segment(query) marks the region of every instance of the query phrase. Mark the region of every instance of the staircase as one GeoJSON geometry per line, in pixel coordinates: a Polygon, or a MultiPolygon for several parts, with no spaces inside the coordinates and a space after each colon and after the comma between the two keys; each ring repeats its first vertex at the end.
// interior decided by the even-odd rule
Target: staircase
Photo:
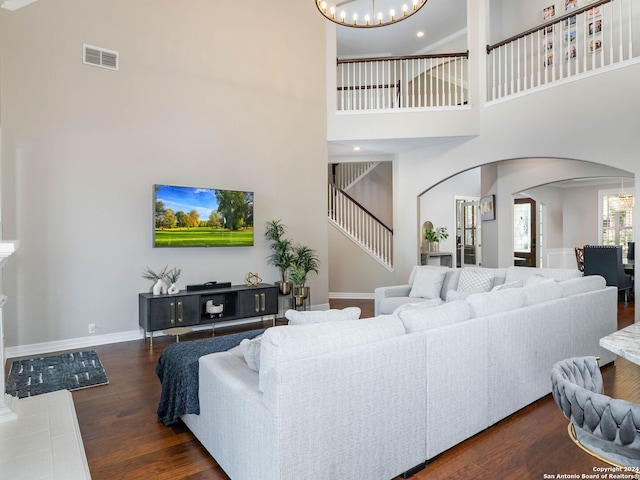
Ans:
{"type": "Polygon", "coordinates": [[[377,166],[379,165],[379,162],[355,162],[351,163],[339,163],[333,165],[334,184],[341,190],[348,191],[351,186],[355,184],[363,178],[377,166]]]}
{"type": "Polygon", "coordinates": [[[373,258],[390,271],[393,271],[393,231],[379,220],[365,208],[334,183],[330,183],[328,187],[328,214],[330,222],[373,258]]]}

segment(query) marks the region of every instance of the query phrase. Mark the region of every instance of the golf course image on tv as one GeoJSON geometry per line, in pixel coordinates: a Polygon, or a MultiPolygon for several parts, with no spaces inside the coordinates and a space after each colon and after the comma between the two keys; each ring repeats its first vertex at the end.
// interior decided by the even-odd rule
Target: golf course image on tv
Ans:
{"type": "Polygon", "coordinates": [[[254,202],[253,192],[155,184],[154,189],[154,247],[202,247],[225,246],[252,246],[254,242],[253,220],[254,202]]]}

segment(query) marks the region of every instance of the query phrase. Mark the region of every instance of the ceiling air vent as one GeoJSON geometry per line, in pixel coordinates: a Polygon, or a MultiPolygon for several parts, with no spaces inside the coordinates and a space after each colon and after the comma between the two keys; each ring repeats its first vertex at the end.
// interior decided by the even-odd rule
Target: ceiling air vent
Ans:
{"type": "Polygon", "coordinates": [[[83,63],[86,64],[114,70],[118,70],[118,52],[105,49],[85,44],[83,46],[83,63]]]}

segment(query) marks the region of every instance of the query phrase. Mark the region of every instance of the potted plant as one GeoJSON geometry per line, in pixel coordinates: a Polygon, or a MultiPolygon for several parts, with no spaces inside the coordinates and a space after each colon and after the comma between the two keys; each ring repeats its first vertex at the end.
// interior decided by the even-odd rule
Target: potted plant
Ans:
{"type": "Polygon", "coordinates": [[[294,296],[296,300],[296,306],[301,306],[309,295],[309,288],[306,284],[308,273],[313,272],[318,273],[319,261],[316,251],[305,245],[297,244],[292,248],[292,258],[291,265],[289,269],[289,274],[294,286],[294,296]]]}
{"type": "Polygon", "coordinates": [[[439,227],[437,228],[430,228],[425,231],[425,239],[427,242],[429,247],[429,251],[436,252],[439,248],[439,242],[448,238],[449,235],[446,227],[439,227]]]}
{"type": "Polygon", "coordinates": [[[281,279],[275,282],[279,289],[280,295],[288,295],[291,291],[292,283],[286,278],[292,261],[292,240],[283,237],[286,232],[286,227],[281,220],[273,220],[266,223],[265,238],[271,242],[271,248],[272,252],[267,258],[268,263],[280,269],[281,279]]]}

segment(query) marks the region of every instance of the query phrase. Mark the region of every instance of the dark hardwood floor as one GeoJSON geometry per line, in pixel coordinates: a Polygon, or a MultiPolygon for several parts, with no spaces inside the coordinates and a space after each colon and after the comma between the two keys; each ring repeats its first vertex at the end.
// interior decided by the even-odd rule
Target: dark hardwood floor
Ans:
{"type": "MultiPolygon", "coordinates": [[[[111,381],[108,385],[72,392],[92,478],[96,480],[131,479],[228,479],[225,474],[183,424],[168,428],[156,419],[156,409],[161,387],[153,370],[159,355],[173,340],[165,337],[156,337],[152,350],[140,340],[95,347],[111,381]]],[[[544,475],[573,474],[594,474],[594,467],[606,466],[584,453],[572,443],[567,434],[567,422],[549,395],[483,432],[442,454],[427,465],[426,469],[411,477],[412,480],[499,479],[544,479],[544,475]]],[[[606,394],[640,403],[640,366],[619,358],[614,364],[603,368],[606,394]]],[[[373,301],[331,300],[332,309],[355,305],[362,307],[362,318],[373,316],[373,301]]],[[[619,328],[634,323],[634,303],[619,303],[619,328]]],[[[204,333],[193,333],[184,337],[182,342],[209,335],[204,333]]],[[[245,328],[259,328],[259,323],[245,328]]]]}

